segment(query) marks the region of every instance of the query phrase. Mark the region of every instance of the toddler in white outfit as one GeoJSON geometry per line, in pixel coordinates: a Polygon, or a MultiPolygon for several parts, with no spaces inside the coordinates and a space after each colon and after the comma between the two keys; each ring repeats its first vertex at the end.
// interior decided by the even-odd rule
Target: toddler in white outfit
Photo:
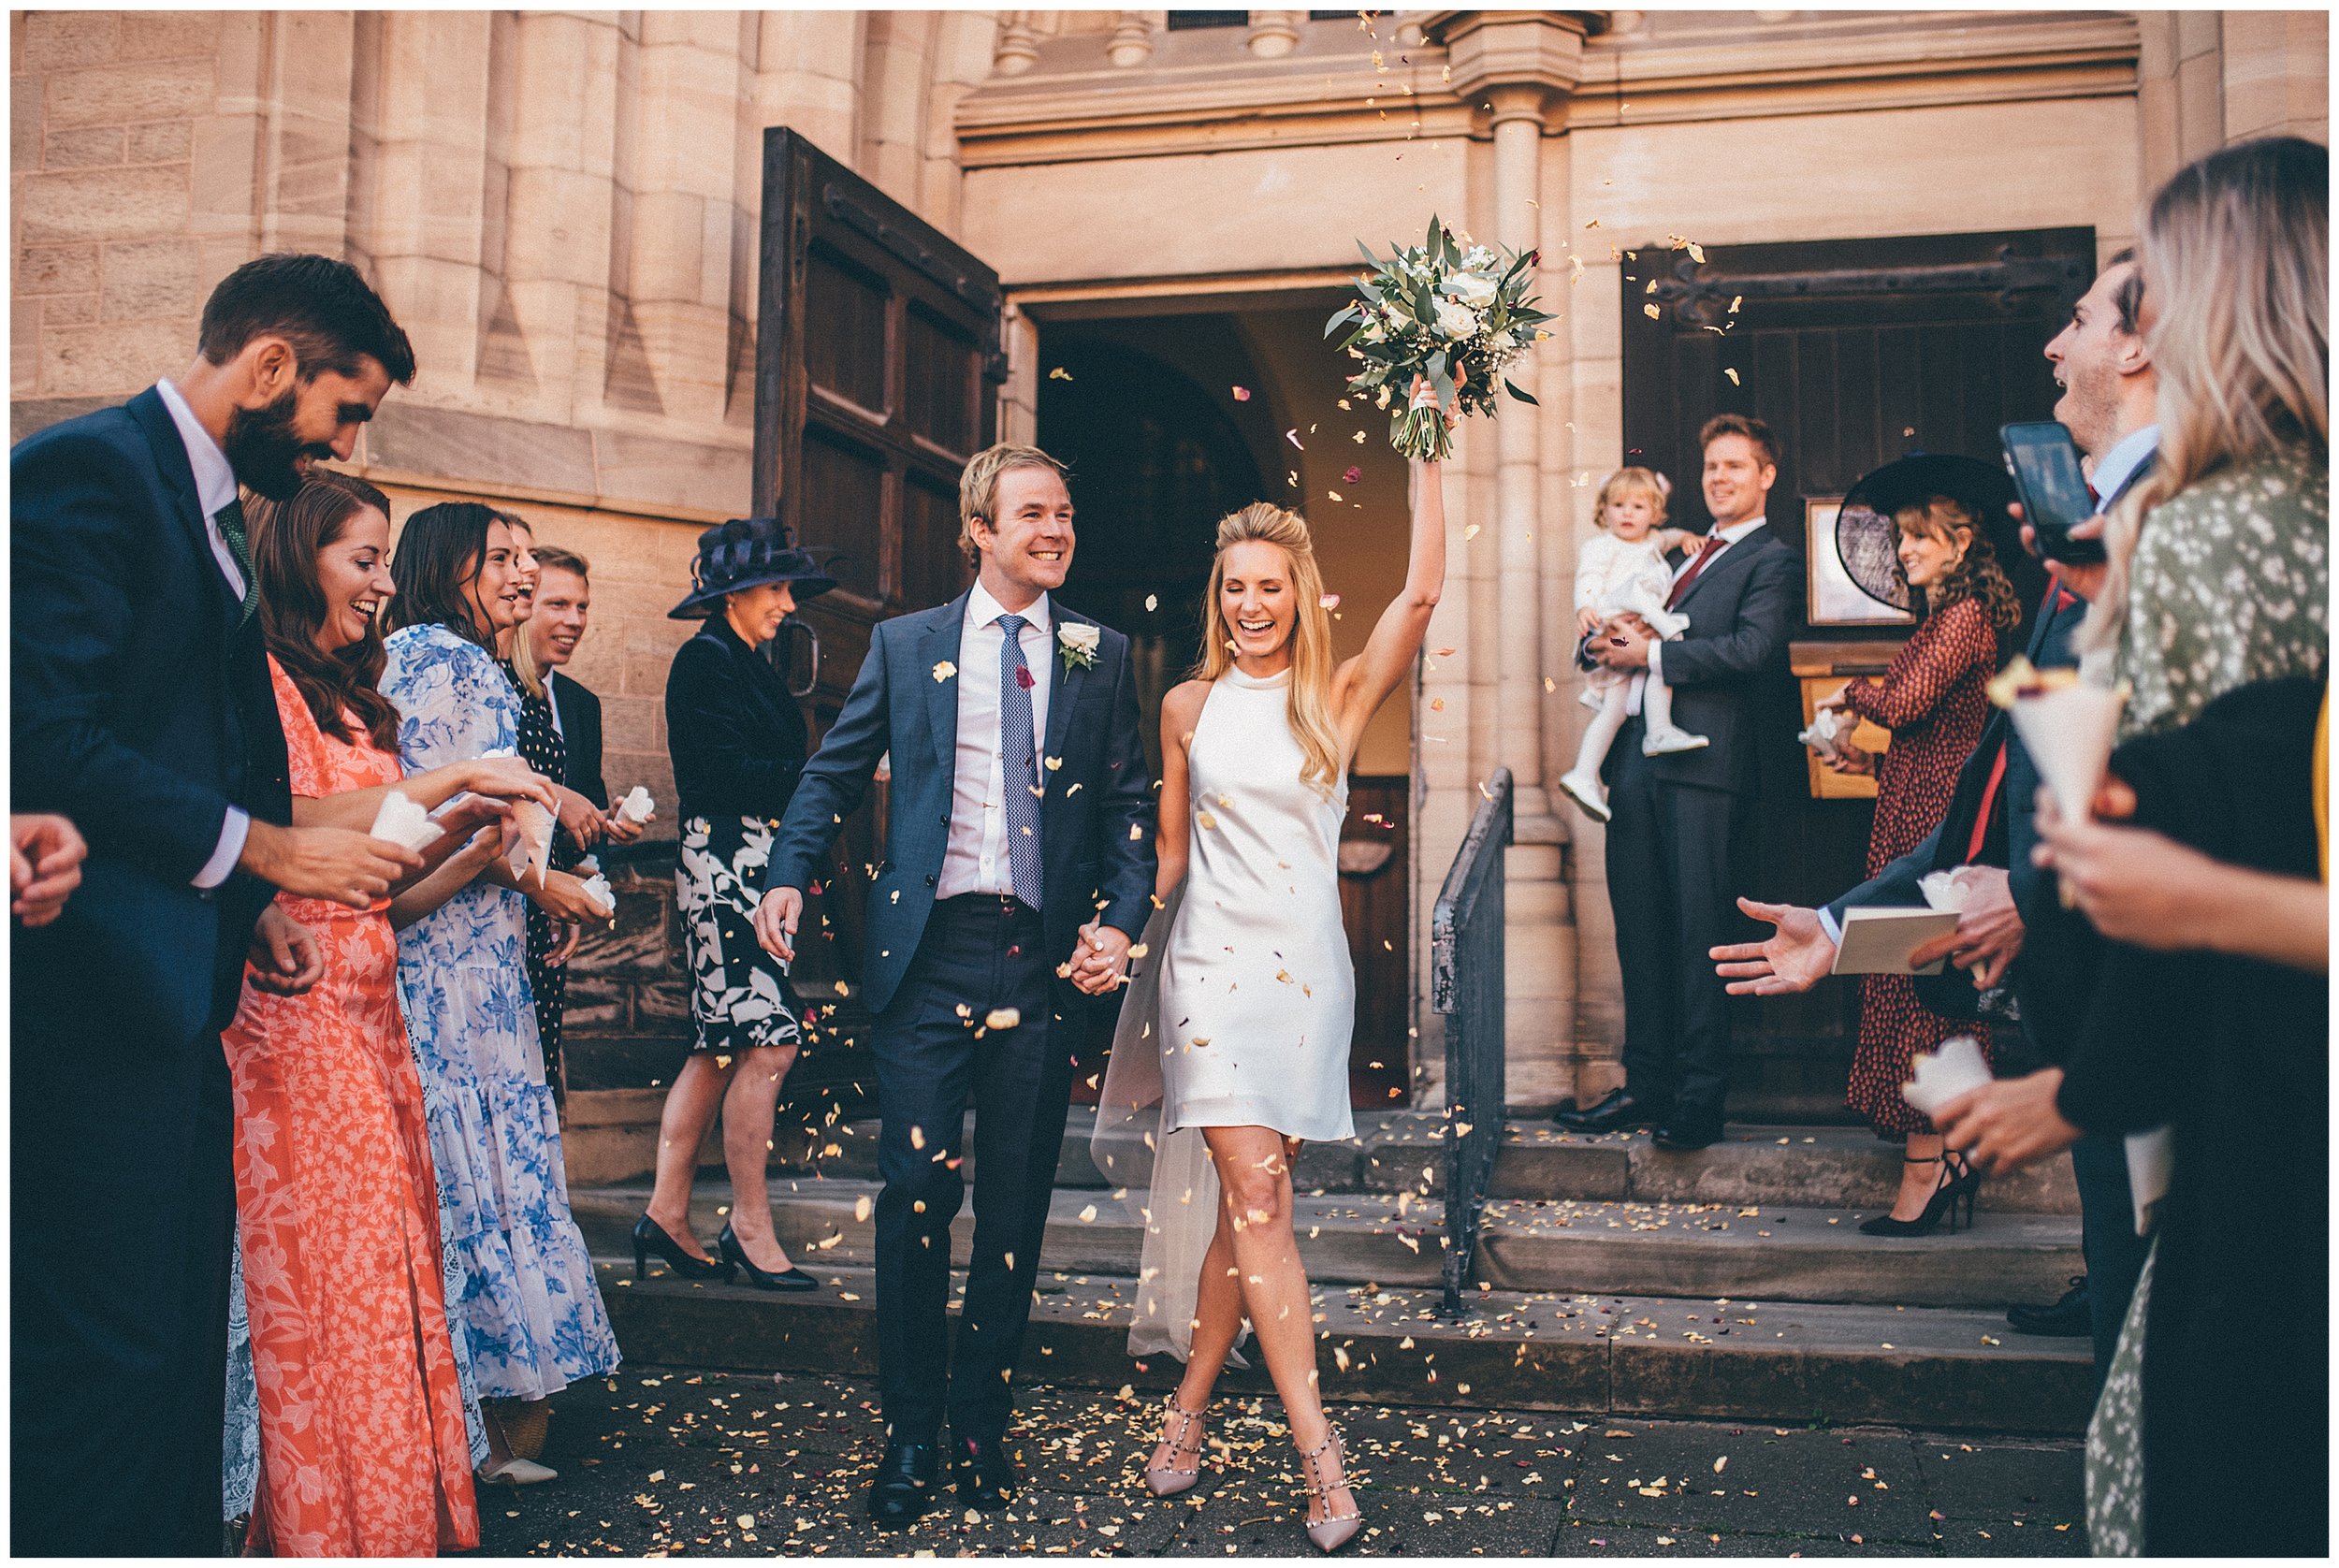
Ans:
{"type": "MultiPolygon", "coordinates": [[[[1663,476],[1642,467],[1626,467],[1610,475],[1597,497],[1595,517],[1601,530],[1580,545],[1576,580],[1576,632],[1579,641],[1617,616],[1636,615],[1662,639],[1678,639],[1689,623],[1686,616],[1665,609],[1674,573],[1663,558],[1667,548],[1688,548],[1698,542],[1684,530],[1663,527],[1669,486],[1663,476]]],[[[1598,710],[1585,731],[1575,765],[1558,780],[1561,790],[1595,820],[1605,822],[1610,814],[1599,768],[1624,722],[1634,673],[1600,667],[1590,671],[1580,702],[1598,710]]],[[[1643,689],[1644,755],[1655,756],[1704,748],[1708,738],[1680,730],[1672,723],[1670,689],[1650,671],[1643,689]]]]}

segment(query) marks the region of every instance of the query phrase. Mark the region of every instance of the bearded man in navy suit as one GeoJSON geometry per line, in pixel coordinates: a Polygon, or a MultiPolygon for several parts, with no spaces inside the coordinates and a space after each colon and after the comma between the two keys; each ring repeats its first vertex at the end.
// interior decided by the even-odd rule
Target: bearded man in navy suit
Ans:
{"type": "Polygon", "coordinates": [[[292,827],[287,762],[264,651],[238,486],[288,500],[312,460],[350,457],[358,428],[415,367],[407,338],[355,269],[324,255],[266,255],[231,272],[205,305],[197,357],[179,379],[30,437],[11,451],[13,809],[68,813],[89,843],[81,885],[52,922],[12,933],[12,1546],[23,1554],[218,1555],[229,1247],[234,1216],[232,1100],[220,1031],[235,1013],[251,948],[254,984],[297,993],[320,972],[313,941],[270,903],[277,890],[364,908],[422,863],[408,850],[346,829],[292,827]]]}

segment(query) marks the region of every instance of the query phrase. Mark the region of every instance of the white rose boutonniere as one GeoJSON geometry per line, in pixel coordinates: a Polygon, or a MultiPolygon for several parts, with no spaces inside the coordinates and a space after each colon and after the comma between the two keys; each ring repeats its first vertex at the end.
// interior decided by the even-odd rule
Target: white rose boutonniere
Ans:
{"type": "Polygon", "coordinates": [[[1090,623],[1068,622],[1058,627],[1057,637],[1064,670],[1068,673],[1076,668],[1094,668],[1102,632],[1099,627],[1090,623]]]}

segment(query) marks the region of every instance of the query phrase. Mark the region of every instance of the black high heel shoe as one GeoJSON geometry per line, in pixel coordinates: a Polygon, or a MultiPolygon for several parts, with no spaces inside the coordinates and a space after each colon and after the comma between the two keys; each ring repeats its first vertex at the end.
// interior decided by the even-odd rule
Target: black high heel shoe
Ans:
{"type": "Polygon", "coordinates": [[[719,1279],[728,1282],[734,1270],[733,1263],[724,1259],[697,1257],[686,1250],[646,1213],[638,1219],[632,1232],[636,1282],[646,1278],[647,1256],[654,1250],[676,1277],[685,1279],[719,1279]]]}
{"type": "Polygon", "coordinates": [[[759,1288],[777,1291],[799,1292],[817,1288],[817,1281],[799,1268],[792,1267],[777,1273],[764,1270],[748,1258],[728,1221],[719,1236],[719,1247],[728,1266],[734,1265],[745,1274],[748,1282],[759,1288]]]}
{"type": "Polygon", "coordinates": [[[1974,1190],[1979,1186],[1980,1175],[1961,1159],[1948,1154],[1920,1159],[1904,1156],[1904,1164],[1941,1163],[1942,1168],[1937,1185],[1923,1212],[1915,1220],[1898,1220],[1887,1212],[1862,1222],[1857,1228],[1865,1234],[1890,1237],[1920,1237],[1932,1233],[1947,1218],[1952,1234],[1956,1231],[1956,1207],[1963,1198],[1969,1226],[1974,1190]],[[1953,1170],[1951,1161],[1955,1160],[1957,1168],[1953,1170]]]}

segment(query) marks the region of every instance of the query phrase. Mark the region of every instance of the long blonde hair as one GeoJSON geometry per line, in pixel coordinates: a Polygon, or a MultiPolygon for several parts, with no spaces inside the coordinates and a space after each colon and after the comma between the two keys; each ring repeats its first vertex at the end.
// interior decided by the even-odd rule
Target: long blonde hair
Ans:
{"type": "Polygon", "coordinates": [[[2107,517],[2105,538],[2111,571],[2081,639],[2089,651],[2115,645],[2125,621],[2128,568],[2146,513],[2227,463],[2247,463],[2282,448],[2305,444],[2319,457],[2328,454],[2329,153],[2318,144],[2287,137],[2249,140],[2207,155],[2182,169],[2156,195],[2144,218],[2139,269],[2157,314],[2146,335],[2157,374],[2157,465],[2107,517]]]}
{"type": "Polygon", "coordinates": [[[1213,682],[1235,663],[1231,633],[1220,603],[1227,552],[1239,544],[1257,542],[1279,546],[1289,559],[1296,612],[1287,707],[1288,723],[1304,757],[1300,778],[1329,797],[1337,786],[1344,765],[1340,734],[1331,714],[1331,688],[1335,666],[1322,578],[1306,522],[1298,513],[1258,501],[1221,519],[1216,530],[1216,552],[1204,596],[1204,646],[1191,678],[1213,682]]]}

